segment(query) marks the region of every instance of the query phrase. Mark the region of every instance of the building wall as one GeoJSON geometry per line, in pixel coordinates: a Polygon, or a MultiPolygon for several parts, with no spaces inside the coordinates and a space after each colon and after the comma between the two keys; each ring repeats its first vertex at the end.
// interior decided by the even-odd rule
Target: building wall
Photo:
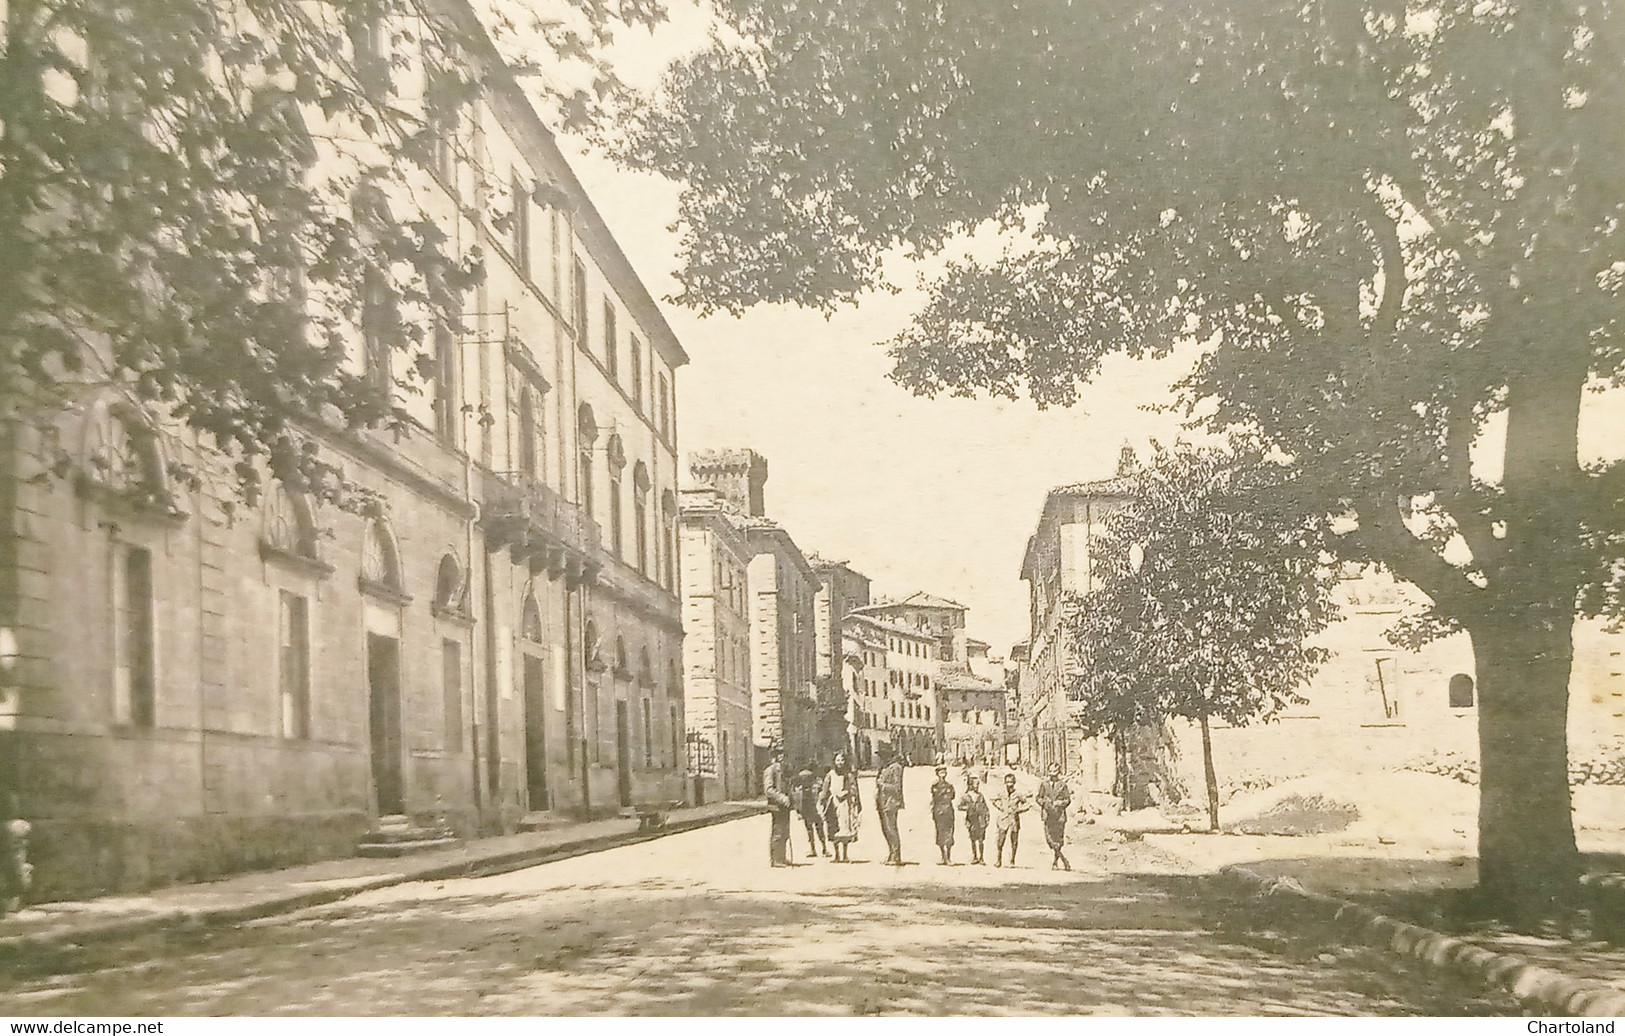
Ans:
{"type": "MultiPolygon", "coordinates": [[[[55,436],[79,461],[86,479],[19,488],[14,519],[19,561],[19,635],[25,654],[15,740],[42,897],[134,888],[348,853],[382,813],[399,809],[421,822],[444,822],[462,832],[510,830],[527,811],[604,812],[624,801],[668,801],[684,797],[682,638],[676,566],[676,369],[686,358],[535,113],[518,93],[495,90],[467,107],[458,129],[458,159],[444,177],[412,172],[414,192],[457,250],[480,250],[487,275],[467,300],[468,333],[448,341],[447,377],[403,401],[420,425],[401,434],[316,432],[323,452],[376,501],[369,514],[315,507],[313,558],[262,549],[273,510],[286,510],[286,493],[246,508],[231,493],[230,463],[164,428],[156,446],[206,474],[203,490],[172,487],[181,514],[155,513],[97,486],[88,444],[116,425],[105,406],[65,418],[55,436]],[[132,578],[131,549],[150,556],[153,715],[132,716],[132,578]],[[284,592],[306,601],[309,723],[290,731],[283,709],[284,592]],[[398,681],[400,803],[385,801],[373,738],[393,725],[369,703],[386,668],[398,681]],[[380,588],[360,578],[378,560],[366,530],[381,519],[400,585],[380,588]],[[536,203],[529,190],[545,182],[568,200],[556,207],[536,203]],[[455,567],[455,602],[439,600],[443,560],[455,567]],[[522,205],[529,238],[500,228],[522,205]],[[379,637],[399,653],[388,667],[379,637]],[[579,262],[585,293],[572,289],[579,262]]],[[[24,443],[12,470],[39,471],[44,446],[24,443]]],[[[368,362],[355,328],[345,362],[358,371],[368,362]]],[[[328,148],[320,111],[306,118],[328,148]]]]}
{"type": "Polygon", "coordinates": [[[754,765],[750,680],[750,627],[746,612],[748,605],[748,556],[743,543],[717,510],[694,513],[685,508],[681,533],[686,638],[684,644],[687,705],[686,718],[692,758],[705,782],[705,799],[746,798],[757,793],[759,782],[754,765]]]}

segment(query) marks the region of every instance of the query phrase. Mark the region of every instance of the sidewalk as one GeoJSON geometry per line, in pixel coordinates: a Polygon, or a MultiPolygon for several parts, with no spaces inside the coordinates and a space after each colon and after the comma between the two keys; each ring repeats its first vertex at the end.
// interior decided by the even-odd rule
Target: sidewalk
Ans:
{"type": "Polygon", "coordinates": [[[1192,873],[1241,881],[1265,895],[1289,897],[1298,916],[1333,925],[1348,939],[1411,956],[1429,965],[1475,972],[1487,983],[1507,988],[1530,1004],[1562,1013],[1618,1015],[1625,1007],[1625,946],[1603,941],[1515,933],[1497,925],[1449,919],[1439,908],[1451,891],[1471,888],[1477,881],[1475,860],[1445,839],[1392,839],[1331,834],[1296,836],[1185,834],[1144,834],[1144,842],[1187,865],[1192,873]]]}
{"type": "Polygon", "coordinates": [[[205,883],[171,886],[143,894],[38,904],[0,920],[0,968],[15,959],[90,942],[126,939],[166,929],[232,924],[340,900],[369,890],[407,882],[499,873],[558,859],[635,843],[762,813],[765,808],[756,802],[726,802],[673,811],[660,829],[641,831],[637,819],[612,818],[543,831],[471,840],[446,849],[401,857],[378,859],[349,857],[278,870],[254,872],[205,883]]]}

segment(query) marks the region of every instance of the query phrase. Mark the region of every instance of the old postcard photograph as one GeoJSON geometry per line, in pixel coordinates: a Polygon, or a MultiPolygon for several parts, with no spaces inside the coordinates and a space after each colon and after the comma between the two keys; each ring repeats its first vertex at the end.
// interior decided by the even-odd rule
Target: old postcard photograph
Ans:
{"type": "Polygon", "coordinates": [[[1479,0],[0,0],[0,1015],[45,1023],[251,1018],[814,1017],[1515,1017],[1532,1032],[1612,1032],[1625,990],[1625,1],[1479,0]]]}

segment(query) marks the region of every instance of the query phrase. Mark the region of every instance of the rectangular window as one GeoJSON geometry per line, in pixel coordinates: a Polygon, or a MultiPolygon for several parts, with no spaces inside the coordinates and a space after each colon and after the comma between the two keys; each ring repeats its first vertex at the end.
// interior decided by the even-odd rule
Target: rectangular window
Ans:
{"type": "Polygon", "coordinates": [[[154,727],[156,678],[154,642],[154,607],[151,552],[145,548],[131,546],[122,549],[116,574],[117,663],[115,673],[115,717],[118,722],[141,727],[154,727]]]}
{"type": "Polygon", "coordinates": [[[393,395],[392,352],[397,330],[397,314],[394,296],[381,270],[369,267],[364,276],[363,292],[362,327],[367,376],[379,391],[393,395]]]}
{"type": "Polygon", "coordinates": [[[515,172],[511,179],[512,200],[513,208],[512,243],[515,261],[521,274],[528,278],[530,274],[530,192],[519,175],[515,172]]]}
{"type": "Polygon", "coordinates": [[[284,590],[279,592],[279,675],[282,733],[283,737],[302,740],[310,738],[310,671],[308,600],[303,596],[284,590]]]}
{"type": "Polygon", "coordinates": [[[606,368],[612,379],[618,379],[619,369],[619,354],[617,338],[616,312],[612,301],[606,296],[604,303],[603,325],[604,329],[604,356],[606,368]]]}
{"type": "Polygon", "coordinates": [[[658,406],[659,410],[658,423],[660,434],[669,441],[671,437],[670,414],[668,396],[668,382],[666,374],[662,373],[658,377],[658,389],[659,395],[658,406]]]}
{"type": "Polygon", "coordinates": [[[458,367],[456,341],[450,329],[442,323],[437,323],[433,333],[435,377],[433,386],[435,431],[448,444],[456,446],[460,411],[458,400],[458,367]]]}
{"type": "MultiPolygon", "coordinates": [[[[683,757],[682,748],[682,730],[676,705],[671,705],[669,711],[669,727],[671,746],[671,764],[675,769],[683,757]]],[[[723,757],[726,761],[726,733],[723,733],[723,757]]],[[[669,689],[668,693],[680,693],[680,689],[669,689]]]]}
{"type": "Polygon", "coordinates": [[[576,340],[578,345],[585,347],[588,339],[587,312],[587,282],[585,265],[577,258],[573,261],[571,275],[571,316],[575,324],[576,340]]]}
{"type": "Polygon", "coordinates": [[[462,691],[462,666],[460,642],[452,639],[444,639],[442,645],[442,680],[444,732],[443,745],[447,751],[461,751],[463,746],[462,691]]]}
{"type": "Polygon", "coordinates": [[[618,557],[623,556],[624,546],[623,519],[621,480],[612,473],[610,497],[610,513],[609,517],[612,547],[613,553],[618,557]]]}
{"type": "Polygon", "coordinates": [[[636,335],[630,335],[629,339],[630,369],[630,381],[632,402],[636,411],[642,414],[643,380],[643,368],[642,347],[636,335]]]}
{"type": "Polygon", "coordinates": [[[642,703],[644,738],[644,768],[653,768],[653,749],[655,733],[652,723],[652,718],[650,702],[648,698],[643,698],[642,703]]]}

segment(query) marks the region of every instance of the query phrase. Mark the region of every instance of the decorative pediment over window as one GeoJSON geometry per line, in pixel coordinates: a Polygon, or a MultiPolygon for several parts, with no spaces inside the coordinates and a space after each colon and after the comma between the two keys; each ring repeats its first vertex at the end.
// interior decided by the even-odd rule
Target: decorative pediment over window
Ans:
{"type": "Polygon", "coordinates": [[[322,561],[319,551],[319,532],[308,497],[301,493],[291,492],[279,484],[273,484],[263,508],[260,553],[265,560],[286,563],[312,570],[321,575],[331,573],[331,567],[322,561]]]}
{"type": "Polygon", "coordinates": [[[539,606],[533,593],[527,593],[521,611],[521,619],[520,626],[522,639],[537,643],[543,642],[544,636],[539,606]]]}
{"type": "Polygon", "coordinates": [[[387,522],[382,517],[368,520],[364,534],[359,584],[362,591],[397,604],[407,604],[410,599],[405,590],[396,542],[387,522]]]}
{"type": "Polygon", "coordinates": [[[103,401],[93,406],[85,422],[81,456],[82,460],[77,485],[82,494],[135,518],[181,520],[187,516],[177,505],[170,488],[166,464],[157,435],[132,405],[115,401],[103,401]]]}
{"type": "Polygon", "coordinates": [[[437,617],[468,621],[471,617],[468,605],[467,586],[464,570],[456,556],[450,552],[442,556],[437,568],[435,584],[435,593],[431,610],[437,617]]]}

